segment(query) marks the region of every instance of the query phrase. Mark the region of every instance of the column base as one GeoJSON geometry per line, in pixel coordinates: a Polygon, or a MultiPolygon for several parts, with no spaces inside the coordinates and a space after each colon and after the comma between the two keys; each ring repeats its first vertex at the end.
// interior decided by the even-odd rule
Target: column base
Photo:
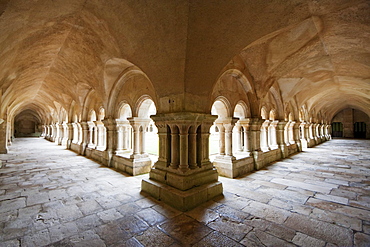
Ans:
{"type": "Polygon", "coordinates": [[[235,159],[235,157],[225,156],[217,156],[214,161],[213,164],[217,169],[219,175],[231,178],[235,178],[239,176],[245,175],[254,170],[254,162],[253,157],[247,157],[240,159],[235,159]]]}
{"type": "Polygon", "coordinates": [[[149,156],[137,158],[130,158],[117,155],[113,155],[113,157],[111,163],[112,167],[116,168],[116,169],[127,173],[134,176],[150,172],[151,167],[152,165],[152,161],[149,156]]]}
{"type": "Polygon", "coordinates": [[[165,203],[181,211],[188,211],[217,196],[222,195],[223,191],[222,183],[217,181],[199,186],[185,191],[182,191],[162,183],[157,182],[151,179],[142,179],[142,191],[147,193],[156,199],[165,203]]]}

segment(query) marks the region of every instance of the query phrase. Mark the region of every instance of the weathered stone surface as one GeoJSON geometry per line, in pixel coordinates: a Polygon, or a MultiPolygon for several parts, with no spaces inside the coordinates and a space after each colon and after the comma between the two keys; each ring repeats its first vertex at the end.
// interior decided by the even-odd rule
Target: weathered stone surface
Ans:
{"type": "Polygon", "coordinates": [[[306,216],[302,216],[297,214],[291,214],[284,224],[289,227],[312,237],[323,240],[326,242],[333,243],[339,245],[349,246],[352,245],[353,237],[352,239],[353,234],[351,230],[341,227],[328,223],[312,219],[306,216]]]}
{"type": "Polygon", "coordinates": [[[165,246],[169,246],[176,241],[158,229],[157,227],[153,226],[146,231],[141,235],[137,236],[136,239],[144,246],[156,246],[160,247],[165,246]]]}
{"type": "Polygon", "coordinates": [[[299,246],[306,247],[314,246],[321,247],[325,246],[325,241],[317,239],[314,238],[302,233],[298,232],[297,232],[292,241],[295,244],[299,246]]]}
{"type": "Polygon", "coordinates": [[[208,227],[185,215],[181,215],[176,217],[175,217],[160,225],[160,227],[164,232],[173,237],[183,245],[188,245],[196,243],[210,233],[212,230],[208,227]]]}
{"type": "MultiPolygon", "coordinates": [[[[6,199],[0,200],[1,204],[8,201],[17,206],[0,214],[0,246],[17,246],[27,240],[31,245],[68,246],[146,246],[157,243],[162,246],[183,246],[191,243],[197,246],[251,246],[272,245],[288,246],[292,244],[300,246],[333,246],[366,244],[370,233],[369,208],[364,204],[358,207],[316,198],[318,194],[332,198],[346,198],[354,202],[366,202],[368,198],[368,190],[358,182],[334,189],[329,194],[317,193],[304,189],[286,186],[274,186],[271,182],[262,185],[247,177],[235,179],[221,178],[225,191],[224,196],[219,197],[185,213],[179,211],[140,193],[140,181],[145,175],[138,177],[129,177],[65,150],[59,146],[52,146],[40,139],[27,139],[23,142],[37,143],[31,146],[15,143],[12,148],[21,146],[25,153],[7,154],[8,164],[0,174],[0,185],[3,178],[16,177],[18,178],[5,180],[12,189],[6,189],[6,199]],[[53,179],[43,185],[45,189],[29,181],[28,172],[34,169],[38,170],[36,174],[47,173],[58,179],[58,183],[53,183],[53,179]],[[27,197],[34,193],[45,193],[52,200],[27,207],[27,197]],[[52,152],[47,160],[53,161],[46,164],[41,162],[45,157],[32,151],[36,146],[52,152]],[[20,166],[20,157],[32,158],[34,163],[27,161],[25,165],[20,166]],[[66,195],[70,185],[77,193],[72,197],[66,195]],[[12,157],[17,157],[18,164],[12,165],[12,157]],[[71,162],[75,157],[78,162],[71,162]]],[[[342,168],[331,167],[324,175],[320,163],[327,158],[313,155],[316,150],[330,156],[332,150],[339,150],[346,142],[334,139],[331,143],[323,144],[283,162],[281,168],[279,162],[255,173],[254,177],[272,177],[295,181],[300,174],[303,182],[308,179],[301,174],[309,174],[312,178],[311,186],[316,181],[324,181],[325,176],[336,177],[337,172],[341,171],[341,177],[346,176],[348,180],[365,181],[368,168],[361,162],[344,170],[351,172],[345,176],[342,168]],[[354,175],[353,169],[361,169],[365,172],[354,175]],[[289,173],[284,172],[291,168],[289,173]]],[[[369,147],[360,141],[353,142],[355,153],[364,148],[364,153],[369,147]]]]}

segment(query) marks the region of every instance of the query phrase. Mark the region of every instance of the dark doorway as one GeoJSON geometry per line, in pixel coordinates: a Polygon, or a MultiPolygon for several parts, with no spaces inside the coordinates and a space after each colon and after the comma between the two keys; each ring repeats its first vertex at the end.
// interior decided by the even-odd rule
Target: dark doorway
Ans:
{"type": "Polygon", "coordinates": [[[340,122],[333,122],[332,125],[332,137],[343,137],[343,124],[340,122]]]}
{"type": "Polygon", "coordinates": [[[362,122],[356,122],[354,125],[354,137],[357,138],[361,138],[365,139],[366,137],[366,123],[362,122]]]}

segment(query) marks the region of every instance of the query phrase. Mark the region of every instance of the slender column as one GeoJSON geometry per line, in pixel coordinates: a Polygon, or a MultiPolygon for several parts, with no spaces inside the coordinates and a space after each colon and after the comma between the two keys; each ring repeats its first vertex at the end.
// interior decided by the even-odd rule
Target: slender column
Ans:
{"type": "Polygon", "coordinates": [[[240,121],[239,121],[234,125],[237,126],[233,129],[234,131],[233,136],[235,136],[235,142],[236,146],[235,150],[238,152],[242,152],[243,151],[243,147],[242,142],[244,140],[243,137],[242,126],[240,125],[240,121]]]}
{"type": "Polygon", "coordinates": [[[269,120],[265,120],[262,125],[260,131],[260,142],[261,150],[265,152],[269,150],[268,143],[268,132],[269,120]]]}
{"type": "Polygon", "coordinates": [[[242,119],[238,121],[242,128],[242,137],[244,140],[243,152],[245,152],[249,153],[253,150],[251,150],[251,146],[252,146],[249,139],[251,134],[250,131],[250,127],[249,122],[250,124],[250,119],[242,119]]]}
{"type": "Polygon", "coordinates": [[[117,145],[116,152],[119,152],[123,150],[124,136],[124,130],[123,130],[124,128],[121,124],[117,124],[117,145]]]}
{"type": "Polygon", "coordinates": [[[171,131],[171,160],[170,167],[176,169],[178,168],[179,162],[179,132],[178,128],[176,124],[172,124],[170,125],[171,131]]]}
{"type": "Polygon", "coordinates": [[[297,145],[297,151],[302,151],[302,146],[300,138],[300,127],[301,129],[300,124],[302,123],[298,122],[294,124],[293,129],[293,138],[295,142],[297,145]]]}
{"type": "Polygon", "coordinates": [[[94,129],[95,125],[94,122],[89,121],[88,123],[87,121],[88,129],[88,142],[87,146],[90,148],[95,148],[94,140],[95,136],[94,129]]]}
{"type": "Polygon", "coordinates": [[[232,130],[234,126],[234,124],[232,123],[227,123],[229,124],[224,124],[225,130],[225,154],[228,156],[233,156],[232,149],[232,130]]]}
{"type": "Polygon", "coordinates": [[[188,158],[189,149],[188,140],[188,135],[189,125],[185,124],[181,124],[179,127],[180,133],[180,162],[179,166],[180,170],[184,172],[188,170],[189,169],[188,158]]]}
{"type": "Polygon", "coordinates": [[[219,131],[219,154],[221,155],[225,155],[225,129],[223,123],[217,123],[216,121],[216,125],[219,131]]]}
{"type": "Polygon", "coordinates": [[[148,127],[150,120],[148,119],[143,119],[142,121],[141,119],[141,124],[142,130],[140,134],[141,138],[141,140],[140,145],[141,143],[140,152],[141,154],[145,154],[146,152],[145,148],[146,144],[145,145],[146,137],[147,127],[148,127]]]}
{"type": "Polygon", "coordinates": [[[212,122],[203,122],[200,126],[200,137],[197,137],[198,141],[197,146],[197,156],[201,163],[197,165],[200,167],[202,167],[202,166],[210,163],[209,156],[209,143],[210,129],[213,124],[212,122]]]}
{"type": "Polygon", "coordinates": [[[136,125],[132,126],[134,133],[134,141],[133,139],[134,145],[133,154],[136,155],[136,154],[140,154],[140,127],[141,126],[136,125]]]}
{"type": "MultiPolygon", "coordinates": [[[[276,128],[279,122],[276,120],[271,122],[270,121],[269,130],[269,138],[268,136],[269,142],[269,148],[272,149],[277,149],[278,147],[277,139],[277,135],[276,128]]],[[[282,135],[284,135],[284,130],[282,130],[282,135]]]]}
{"type": "Polygon", "coordinates": [[[197,135],[196,130],[197,132],[198,125],[194,125],[190,127],[189,132],[189,165],[190,169],[195,169],[197,166],[197,135]]]}
{"type": "MultiPolygon", "coordinates": [[[[159,121],[155,123],[158,129],[159,143],[159,154],[158,161],[161,162],[164,167],[167,167],[170,162],[171,159],[170,154],[170,144],[171,146],[170,139],[171,137],[168,125],[165,122],[159,121]]],[[[159,163],[157,162],[156,166],[159,163]]]]}

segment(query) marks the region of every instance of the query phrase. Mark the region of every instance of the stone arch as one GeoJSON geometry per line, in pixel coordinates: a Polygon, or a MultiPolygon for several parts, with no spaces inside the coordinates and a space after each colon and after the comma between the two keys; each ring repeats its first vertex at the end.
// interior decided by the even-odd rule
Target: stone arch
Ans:
{"type": "Polygon", "coordinates": [[[140,118],[150,118],[150,114],[152,113],[156,114],[156,107],[155,103],[152,98],[148,95],[142,95],[137,101],[136,105],[135,106],[135,116],[139,117],[140,118]]]}
{"type": "Polygon", "coordinates": [[[232,109],[231,105],[229,101],[226,97],[222,96],[220,96],[216,98],[212,105],[211,112],[212,115],[218,115],[220,119],[221,118],[225,118],[230,117],[232,116],[231,109],[232,109]]]}
{"type": "Polygon", "coordinates": [[[250,110],[247,104],[243,101],[239,101],[236,105],[234,109],[234,117],[240,118],[240,119],[244,118],[248,118],[251,117],[250,110]]]}

